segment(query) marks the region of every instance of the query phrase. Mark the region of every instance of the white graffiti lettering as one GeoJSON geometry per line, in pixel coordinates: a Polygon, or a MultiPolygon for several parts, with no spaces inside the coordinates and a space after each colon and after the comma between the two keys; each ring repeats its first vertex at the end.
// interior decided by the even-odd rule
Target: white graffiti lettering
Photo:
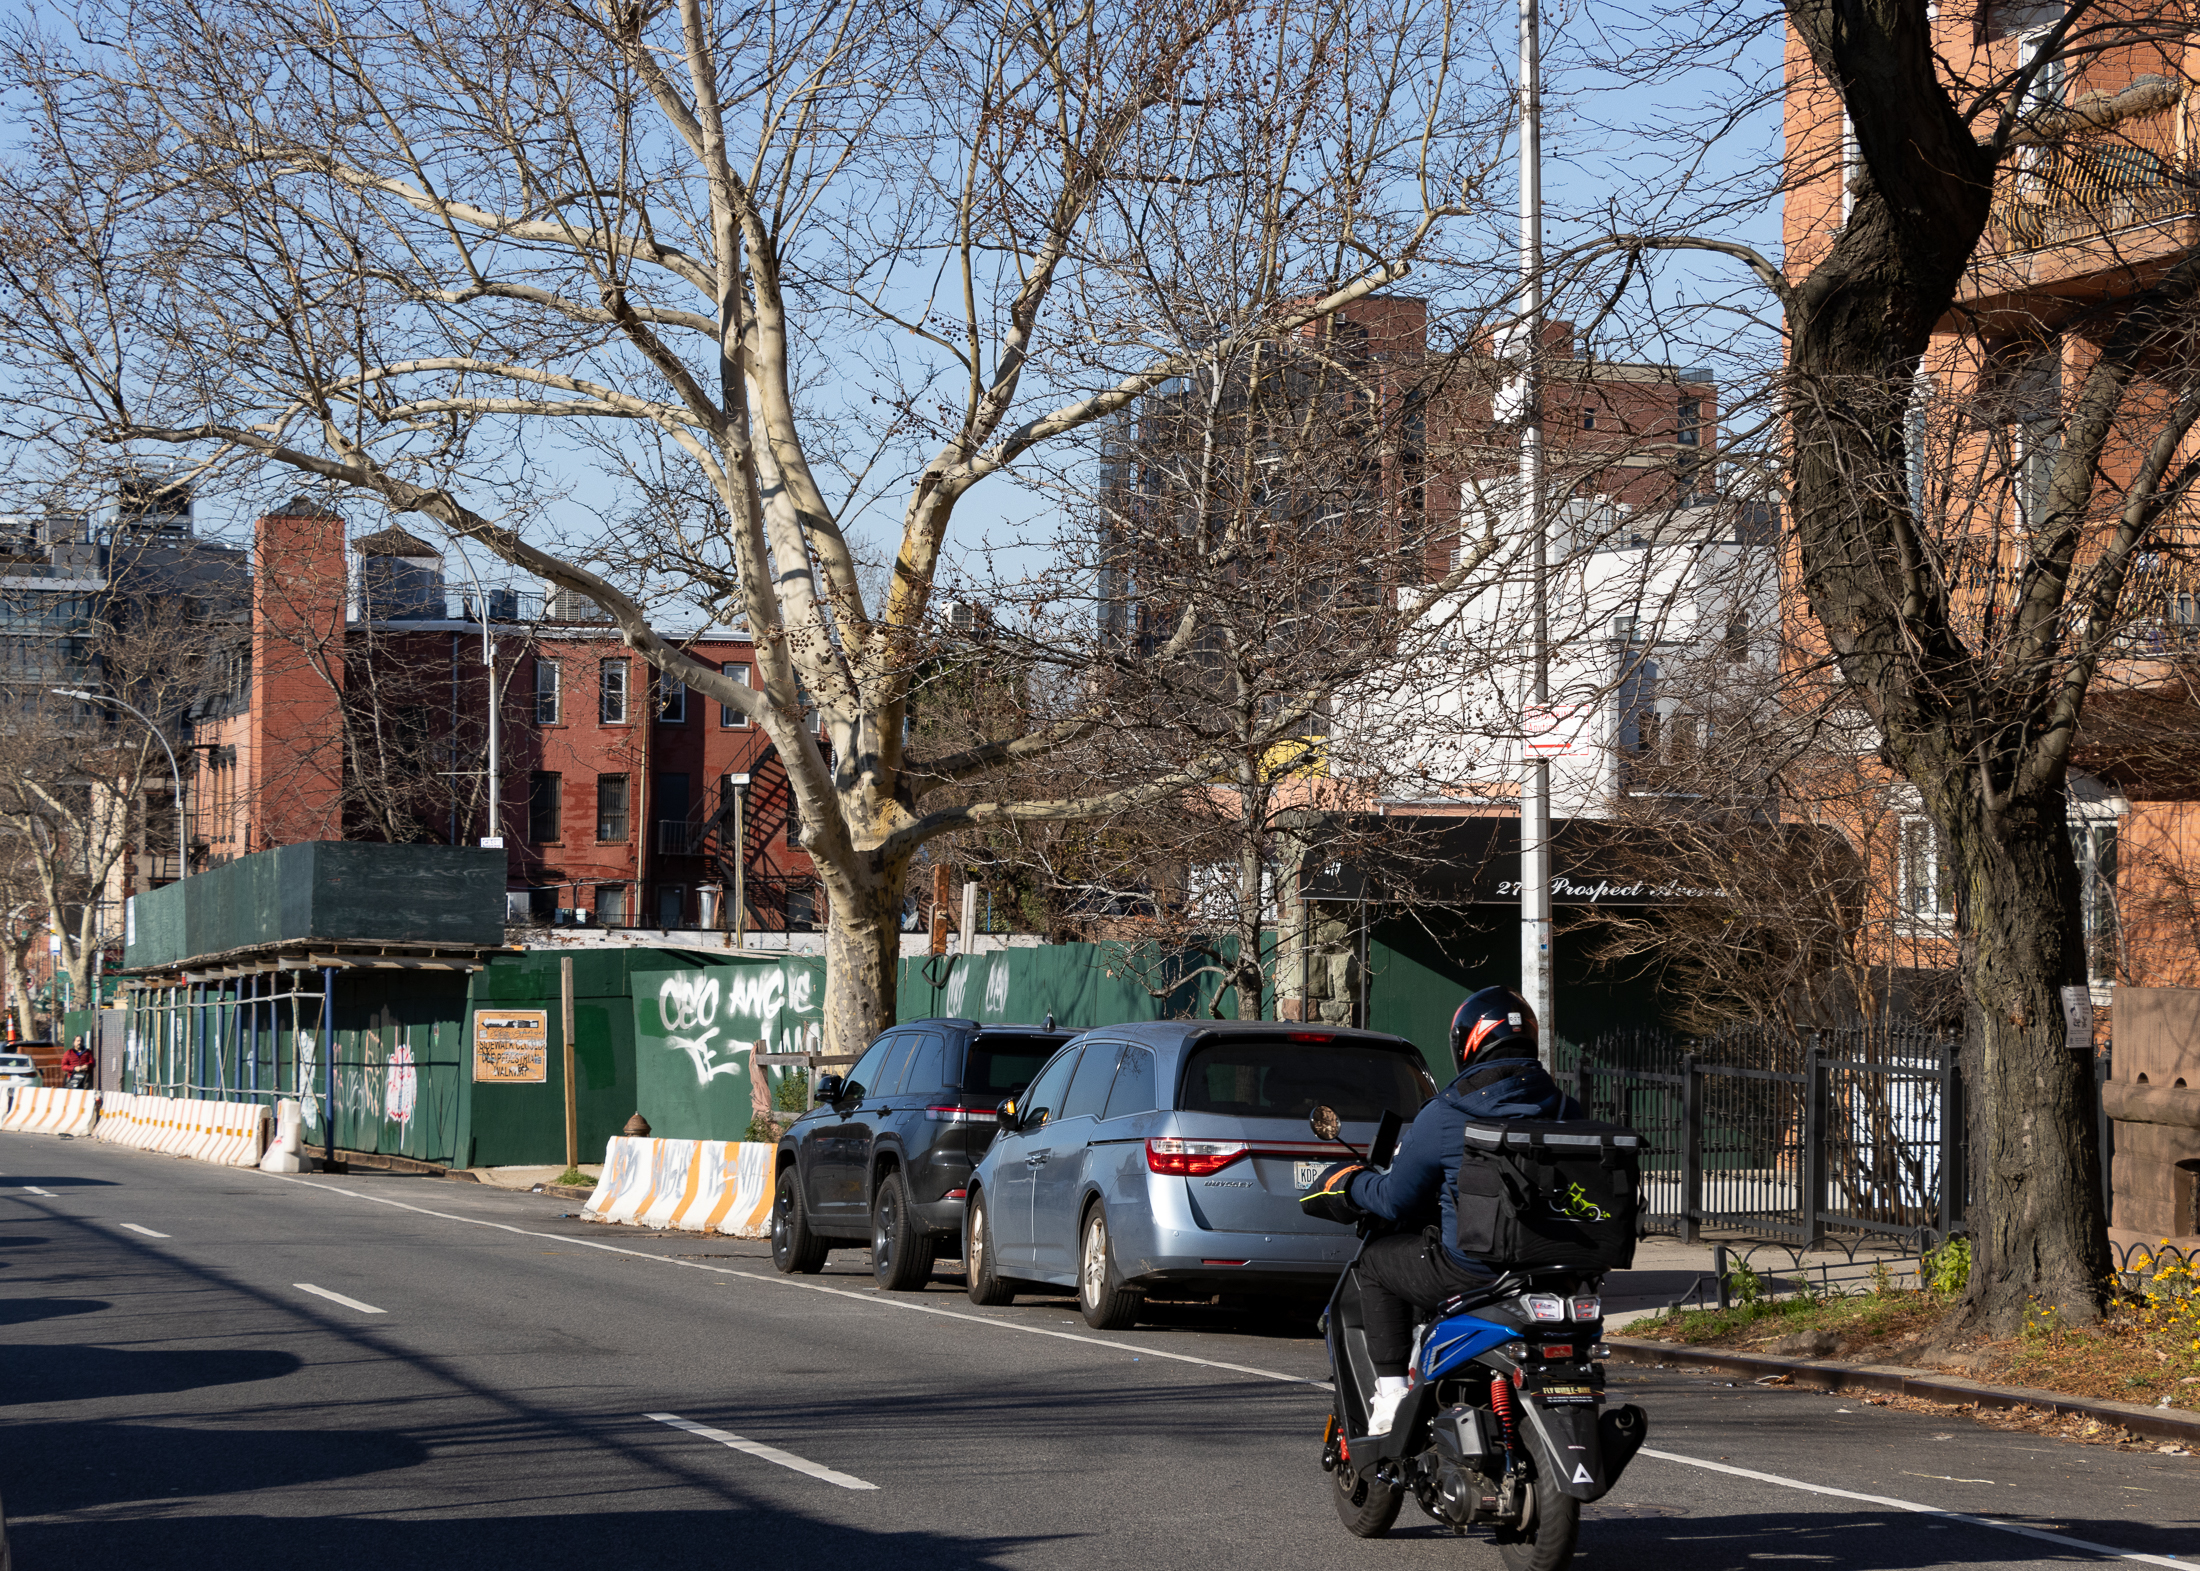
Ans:
{"type": "Polygon", "coordinates": [[[1006,956],[996,956],[990,967],[985,992],[982,1018],[997,1019],[1002,1017],[1007,1007],[1010,971],[1006,956]]]}
{"type": "MultiPolygon", "coordinates": [[[[719,981],[704,973],[689,973],[671,976],[660,986],[659,1014],[665,1029],[667,1046],[688,1055],[701,1085],[716,1077],[741,1073],[744,1067],[738,1057],[720,1061],[713,1040],[722,1028],[716,1024],[721,998],[719,981]]],[[[735,1012],[740,1012],[740,980],[735,980],[735,1012]]]]}

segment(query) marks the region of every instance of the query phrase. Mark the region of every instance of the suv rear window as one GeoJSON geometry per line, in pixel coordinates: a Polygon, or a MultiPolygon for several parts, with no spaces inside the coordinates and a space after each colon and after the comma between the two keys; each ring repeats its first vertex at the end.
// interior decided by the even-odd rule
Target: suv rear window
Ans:
{"type": "Polygon", "coordinates": [[[1030,1083],[1047,1060],[1069,1039],[1066,1035],[1054,1037],[986,1034],[973,1038],[966,1052],[960,1087],[967,1095],[991,1094],[997,1098],[1009,1096],[1030,1083]]]}
{"type": "Polygon", "coordinates": [[[1276,1117],[1303,1121],[1316,1105],[1329,1105],[1345,1120],[1376,1120],[1389,1110],[1410,1121],[1422,1104],[1419,1055],[1362,1041],[1311,1042],[1233,1037],[1196,1047],[1188,1059],[1181,1086],[1179,1110],[1245,1117],[1276,1117]]]}

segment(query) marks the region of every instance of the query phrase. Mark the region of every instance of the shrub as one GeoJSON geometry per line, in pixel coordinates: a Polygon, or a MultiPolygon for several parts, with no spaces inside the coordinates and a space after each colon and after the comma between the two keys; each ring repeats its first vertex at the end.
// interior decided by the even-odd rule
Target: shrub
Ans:
{"type": "Polygon", "coordinates": [[[1920,1263],[1920,1278],[1925,1290],[1946,1298],[1963,1292],[1967,1286],[1971,1262],[1971,1247],[1967,1238],[1958,1236],[1950,1239],[1940,1247],[1923,1251],[1920,1263]]]}

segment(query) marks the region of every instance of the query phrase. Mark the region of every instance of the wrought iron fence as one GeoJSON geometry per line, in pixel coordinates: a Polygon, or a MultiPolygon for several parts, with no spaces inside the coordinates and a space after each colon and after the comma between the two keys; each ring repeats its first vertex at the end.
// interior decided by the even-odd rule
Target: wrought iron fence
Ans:
{"type": "Polygon", "coordinates": [[[1912,1028],[1853,1028],[1812,1032],[1805,1038],[1745,1027],[1693,1042],[1654,1032],[1629,1032],[1598,1039],[1559,1065],[1590,1116],[1630,1124],[1652,1147],[1644,1162],[1643,1203],[1649,1227],[1693,1242],[1704,1227],[1747,1230],[1818,1247],[1829,1230],[1943,1238],[1962,1231],[1967,1189],[1961,1085],[1954,1042],[1912,1028]]]}

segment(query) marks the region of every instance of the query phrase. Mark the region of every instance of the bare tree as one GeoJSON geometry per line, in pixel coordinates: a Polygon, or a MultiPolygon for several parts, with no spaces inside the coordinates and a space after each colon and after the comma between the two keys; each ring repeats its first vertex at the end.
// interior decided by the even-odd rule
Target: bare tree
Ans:
{"type": "MultiPolygon", "coordinates": [[[[827,1019],[833,1051],[847,1053],[890,1017],[895,936],[910,859],[933,836],[990,821],[1066,819],[1205,783],[1213,759],[1091,799],[919,803],[901,738],[914,655],[959,503],[1217,352],[1295,330],[1443,258],[1453,222],[1471,209],[1499,113],[1449,0],[1361,0],[1321,8],[1081,3],[912,8],[500,3],[485,10],[417,1],[205,13],[169,3],[83,18],[96,49],[17,29],[7,75],[32,111],[4,202],[12,224],[6,352],[48,439],[171,443],[219,464],[284,466],[380,497],[606,608],[629,645],[688,686],[762,723],[786,763],[830,905],[827,1019]],[[598,547],[560,553],[506,525],[500,491],[553,426],[622,487],[598,547]],[[1225,217],[1243,288],[1216,319],[1177,323],[1157,307],[1156,275],[1184,252],[1149,241],[1225,217]],[[652,627],[650,608],[666,589],[757,635],[761,684],[752,692],[685,658],[652,627]],[[881,603],[861,593],[851,533],[874,510],[898,516],[892,578],[881,603]],[[822,741],[802,720],[806,693],[827,718],[822,741]]],[[[1091,712],[923,762],[915,778],[967,781],[1089,730],[1091,712]]]]}

